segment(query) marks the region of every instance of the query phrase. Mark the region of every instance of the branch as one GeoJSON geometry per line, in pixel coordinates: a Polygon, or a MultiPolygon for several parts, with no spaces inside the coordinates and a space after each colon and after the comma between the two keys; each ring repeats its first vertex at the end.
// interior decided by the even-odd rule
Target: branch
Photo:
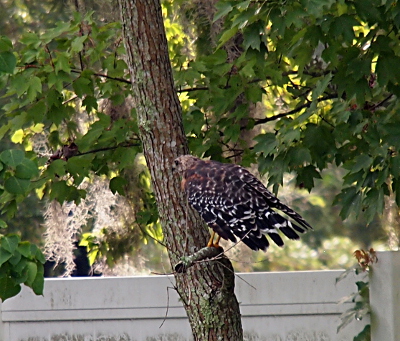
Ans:
{"type": "Polygon", "coordinates": [[[204,247],[195,253],[189,256],[183,257],[180,262],[179,262],[174,266],[174,270],[178,273],[185,273],[189,267],[193,266],[195,264],[200,261],[207,259],[215,258],[223,254],[224,251],[222,247],[204,247]]]}
{"type": "MultiPolygon", "coordinates": [[[[311,106],[312,102],[308,102],[290,111],[261,119],[255,121],[254,125],[257,125],[265,123],[276,120],[280,118],[288,116],[296,113],[301,111],[302,110],[311,106]]],[[[338,94],[331,94],[333,95],[328,95],[324,97],[319,98],[317,101],[318,103],[326,100],[338,98],[338,94]]]]}
{"type": "MultiPolygon", "coordinates": [[[[119,81],[127,84],[131,84],[132,83],[128,80],[123,78],[116,77],[112,77],[105,74],[97,73],[93,73],[94,76],[102,77],[113,80],[119,81]]],[[[71,72],[74,73],[81,74],[82,72],[81,70],[73,69],[71,69],[71,72]]]]}
{"type": "Polygon", "coordinates": [[[381,106],[389,100],[390,100],[393,95],[394,94],[389,94],[387,97],[380,102],[374,105],[374,107],[373,105],[371,109],[372,111],[381,106]]]}
{"type": "MultiPolygon", "coordinates": [[[[196,87],[194,88],[187,88],[176,90],[177,93],[199,91],[209,90],[209,87],[196,87]]],[[[334,72],[328,70],[321,73],[315,72],[310,72],[304,71],[303,74],[309,75],[309,76],[317,78],[334,72]]],[[[245,84],[259,83],[257,82],[265,81],[270,79],[270,77],[266,77],[265,79],[257,78],[249,81],[245,84]]],[[[296,75],[299,73],[296,71],[287,71],[282,73],[282,76],[296,75]]],[[[232,87],[228,84],[219,88],[223,89],[228,89],[232,87]]]]}
{"type": "MultiPolygon", "coordinates": [[[[201,90],[209,90],[209,87],[196,87],[194,88],[187,88],[176,90],[177,93],[187,92],[191,92],[201,90]]],[[[251,80],[245,84],[259,83],[257,82],[259,82],[267,80],[268,78],[264,79],[266,80],[260,78],[256,78],[256,79],[251,80]]],[[[228,77],[227,84],[224,86],[218,87],[223,90],[231,88],[231,85],[228,84],[229,80],[229,78],[228,77]]]]}
{"type": "Polygon", "coordinates": [[[111,147],[106,147],[92,150],[85,152],[79,153],[73,156],[80,156],[93,153],[97,153],[97,152],[113,150],[119,148],[119,147],[126,148],[138,146],[142,145],[139,143],[130,143],[132,144],[123,145],[119,145],[111,147]]]}

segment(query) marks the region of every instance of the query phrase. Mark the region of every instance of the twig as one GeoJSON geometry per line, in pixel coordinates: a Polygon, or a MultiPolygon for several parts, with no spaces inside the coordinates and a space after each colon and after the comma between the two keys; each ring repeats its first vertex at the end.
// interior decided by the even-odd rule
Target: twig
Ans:
{"type": "MultiPolygon", "coordinates": [[[[127,84],[131,84],[132,83],[128,80],[123,78],[116,77],[112,77],[105,74],[97,73],[93,73],[94,76],[107,78],[108,79],[119,81],[127,84]]],[[[81,70],[73,69],[71,69],[71,72],[74,73],[81,74],[82,72],[81,70]]]]}
{"type": "Polygon", "coordinates": [[[165,244],[149,234],[139,223],[138,226],[141,231],[145,236],[149,237],[155,241],[157,243],[166,248],[167,248],[166,244],[165,244]]]}
{"type": "Polygon", "coordinates": [[[174,270],[178,273],[185,273],[189,267],[193,266],[195,264],[205,259],[211,260],[212,259],[217,259],[217,256],[221,255],[224,251],[222,247],[217,248],[215,247],[205,247],[189,256],[183,257],[180,262],[179,262],[174,266],[174,270]]]}
{"type": "Polygon", "coordinates": [[[140,146],[140,144],[138,143],[134,143],[126,145],[121,145],[110,147],[101,148],[92,150],[85,152],[80,153],[76,155],[73,156],[76,157],[88,154],[95,153],[103,151],[113,150],[118,148],[120,147],[127,148],[131,147],[140,146]]]}
{"type": "Polygon", "coordinates": [[[219,263],[228,270],[233,272],[233,274],[248,285],[253,289],[256,290],[258,289],[252,285],[247,281],[245,280],[239,275],[233,271],[228,267],[224,264],[223,263],[219,263]]]}
{"type": "Polygon", "coordinates": [[[391,94],[389,95],[384,99],[380,102],[374,105],[371,109],[372,110],[374,110],[382,105],[390,99],[393,95],[394,94],[391,94]]]}
{"type": "Polygon", "coordinates": [[[178,273],[184,273],[190,267],[196,264],[206,260],[207,261],[220,260],[223,256],[227,258],[225,254],[239,243],[243,241],[248,235],[253,230],[250,230],[242,237],[225,251],[219,246],[218,248],[214,247],[210,247],[206,246],[193,254],[189,256],[183,257],[180,262],[175,265],[174,270],[178,273]]]}
{"type": "MultiPolygon", "coordinates": [[[[255,120],[254,126],[255,125],[257,125],[265,123],[276,120],[280,118],[288,116],[296,113],[302,110],[311,106],[312,102],[308,102],[294,109],[287,112],[278,114],[270,117],[262,118],[264,119],[255,120]]],[[[333,95],[328,95],[324,97],[319,98],[316,102],[321,102],[326,100],[338,98],[337,94],[331,94],[333,95]]]]}
{"type": "MultiPolygon", "coordinates": [[[[167,305],[165,315],[161,324],[159,327],[160,329],[163,326],[167,318],[169,310],[169,289],[171,289],[171,287],[167,287],[167,305]]],[[[174,287],[172,288],[176,290],[176,288],[174,287]]]]}

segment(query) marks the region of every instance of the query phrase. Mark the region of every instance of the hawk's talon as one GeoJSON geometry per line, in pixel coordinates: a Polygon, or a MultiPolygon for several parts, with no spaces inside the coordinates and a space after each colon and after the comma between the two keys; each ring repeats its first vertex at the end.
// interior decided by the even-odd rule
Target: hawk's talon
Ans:
{"type": "Polygon", "coordinates": [[[219,246],[219,242],[221,238],[218,234],[217,239],[215,243],[214,242],[215,231],[212,231],[211,237],[210,238],[207,244],[207,247],[213,247],[217,248],[221,247],[219,246]]]}
{"type": "Polygon", "coordinates": [[[211,247],[213,246],[213,242],[215,234],[214,230],[213,232],[212,230],[211,236],[207,244],[207,247],[211,247]]]}

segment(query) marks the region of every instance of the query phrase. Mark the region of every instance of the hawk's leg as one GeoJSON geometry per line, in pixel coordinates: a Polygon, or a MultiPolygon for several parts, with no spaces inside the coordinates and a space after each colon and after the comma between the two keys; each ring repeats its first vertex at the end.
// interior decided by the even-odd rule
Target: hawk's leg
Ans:
{"type": "Polygon", "coordinates": [[[219,242],[221,238],[218,234],[217,239],[215,243],[214,242],[215,231],[212,231],[211,237],[207,244],[207,247],[212,247],[219,248],[219,242]]]}

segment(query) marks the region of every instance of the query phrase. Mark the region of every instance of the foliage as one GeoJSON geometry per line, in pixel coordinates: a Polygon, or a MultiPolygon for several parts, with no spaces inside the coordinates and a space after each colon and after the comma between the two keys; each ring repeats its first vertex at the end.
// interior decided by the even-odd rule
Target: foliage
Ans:
{"type": "MultiPolygon", "coordinates": [[[[367,275],[370,269],[370,265],[378,261],[375,250],[371,248],[369,251],[361,250],[357,250],[354,252],[354,256],[357,260],[357,264],[343,272],[339,278],[335,281],[338,282],[351,273],[355,273],[357,275],[364,274],[363,280],[356,281],[357,291],[348,296],[341,299],[339,303],[353,302],[354,306],[346,311],[340,316],[341,322],[337,329],[338,332],[354,320],[362,320],[364,316],[370,315],[369,288],[369,284],[367,275]]],[[[370,340],[370,325],[368,324],[358,335],[354,337],[354,341],[370,340]]]]}
{"type": "Polygon", "coordinates": [[[15,234],[10,234],[4,235],[0,234],[0,299],[3,301],[18,294],[21,289],[21,284],[24,284],[32,288],[35,294],[39,295],[43,294],[44,278],[43,280],[45,258],[44,256],[38,247],[26,241],[21,241],[19,236],[15,234]]]}
{"type": "MultiPolygon", "coordinates": [[[[5,90],[1,117],[0,138],[9,136],[14,144],[0,154],[0,209],[4,220],[12,220],[25,199],[31,198],[33,194],[42,199],[79,203],[86,195],[83,183],[94,176],[111,178],[110,189],[113,193],[126,194],[127,184],[124,173],[131,172],[135,157],[141,150],[137,135],[137,126],[134,115],[130,115],[129,111],[107,114],[100,112],[100,104],[109,103],[113,106],[121,105],[128,96],[130,89],[127,73],[127,67],[122,57],[124,53],[120,35],[120,25],[116,23],[97,25],[89,13],[85,18],[76,13],[71,21],[57,23],[55,27],[42,33],[25,32],[16,48],[8,37],[0,36],[0,82],[5,90]]],[[[140,223],[154,225],[154,199],[149,201],[150,189],[137,182],[146,205],[138,205],[137,211],[142,211],[140,223]]],[[[158,235],[159,226],[154,226],[153,235],[158,235]]],[[[143,200],[137,195],[137,201],[143,200]]]]}
{"type": "Polygon", "coordinates": [[[251,1],[220,1],[213,21],[224,20],[224,28],[220,35],[218,46],[213,53],[183,63],[176,68],[178,88],[193,102],[185,116],[185,126],[193,152],[198,155],[210,156],[214,159],[240,156],[244,165],[257,161],[261,174],[268,173],[268,180],[277,192],[286,172],[295,172],[297,186],[311,190],[321,175],[321,171],[332,164],[346,169],[341,192],[334,202],[342,206],[340,214],[343,220],[352,214],[361,215],[369,222],[384,210],[384,197],[393,192],[399,205],[400,201],[399,125],[398,102],[400,76],[395,67],[400,60],[398,39],[400,4],[396,1],[380,1],[378,5],[371,0],[340,1],[320,0],[255,2],[251,1]],[[236,48],[242,53],[232,61],[224,48],[237,35],[242,36],[242,43],[236,48]],[[266,107],[266,114],[259,118],[248,117],[249,104],[263,102],[266,107]],[[243,133],[261,125],[263,131],[255,137],[257,144],[254,148],[243,139],[243,133]]]}
{"type": "MultiPolygon", "coordinates": [[[[79,201],[86,193],[78,187],[91,171],[98,175],[108,175],[113,171],[115,175],[111,185],[112,191],[122,193],[124,182],[118,177],[118,173],[131,164],[138,149],[133,147],[137,146],[136,127],[134,120],[113,119],[109,116],[97,112],[99,99],[109,99],[114,103],[121,103],[127,95],[127,90],[118,83],[104,82],[107,77],[114,79],[125,75],[126,65],[122,59],[117,57],[122,47],[110,50],[119,29],[118,25],[113,24],[97,27],[89,16],[81,19],[78,14],[72,22],[58,23],[57,27],[40,36],[29,32],[20,40],[24,47],[19,51],[17,71],[2,78],[7,84],[7,92],[8,102],[3,108],[8,121],[0,130],[0,135],[11,134],[14,142],[24,145],[26,150],[35,149],[34,140],[37,135],[45,136],[49,148],[55,152],[51,156],[28,152],[25,158],[23,151],[13,150],[11,157],[3,152],[1,160],[4,164],[12,168],[12,172],[2,172],[5,192],[0,198],[0,204],[12,216],[16,206],[9,204],[22,198],[30,191],[35,189],[60,202],[67,201],[79,201]],[[78,122],[79,104],[85,109],[87,115],[78,122]],[[100,66],[106,73],[100,75],[95,72],[100,66]],[[91,28],[86,34],[82,30],[83,24],[91,28]],[[107,160],[112,162],[107,167],[107,160]]],[[[11,44],[4,38],[9,43],[4,46],[9,54],[12,50],[11,44]]],[[[10,72],[13,66],[8,64],[10,72]]]]}

